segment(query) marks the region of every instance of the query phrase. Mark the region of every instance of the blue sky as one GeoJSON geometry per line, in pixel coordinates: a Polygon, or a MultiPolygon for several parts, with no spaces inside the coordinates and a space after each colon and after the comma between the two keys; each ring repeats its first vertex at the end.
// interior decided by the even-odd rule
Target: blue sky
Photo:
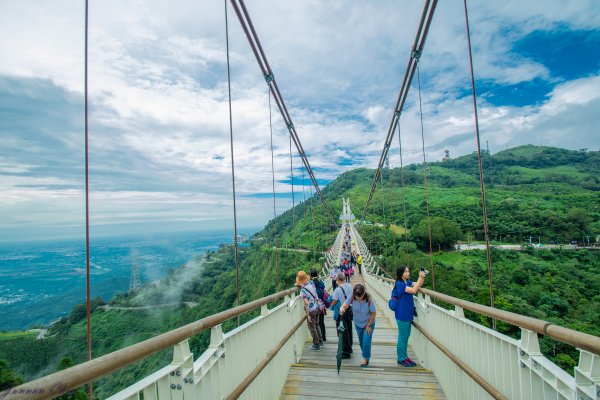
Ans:
{"type": "MultiPolygon", "coordinates": [[[[90,174],[92,235],[161,231],[202,230],[232,226],[232,211],[223,2],[179,1],[176,8],[166,0],[133,1],[91,0],[89,70],[90,104],[90,174]]],[[[321,185],[350,168],[377,166],[422,7],[423,1],[307,1],[303,2],[256,0],[247,5],[306,152],[321,185]]],[[[83,2],[26,0],[0,3],[0,241],[84,235],[83,123],[83,2]]],[[[488,142],[492,153],[516,145],[532,143],[570,148],[599,149],[598,114],[600,107],[600,3],[596,0],[567,2],[523,0],[498,2],[469,2],[469,7],[482,140],[488,142]]],[[[420,65],[422,85],[427,159],[440,160],[446,147],[454,157],[475,151],[475,142],[462,1],[440,1],[420,65]]],[[[272,215],[272,185],[267,88],[235,16],[230,13],[233,112],[239,224],[243,227],[261,227],[272,215]]],[[[277,208],[280,213],[291,206],[288,136],[275,107],[273,111],[277,208]]],[[[401,122],[405,163],[422,161],[416,88],[412,87],[401,122]]],[[[301,191],[300,159],[294,159],[295,189],[301,191]]],[[[393,156],[389,164],[399,166],[399,157],[393,156]]]]}

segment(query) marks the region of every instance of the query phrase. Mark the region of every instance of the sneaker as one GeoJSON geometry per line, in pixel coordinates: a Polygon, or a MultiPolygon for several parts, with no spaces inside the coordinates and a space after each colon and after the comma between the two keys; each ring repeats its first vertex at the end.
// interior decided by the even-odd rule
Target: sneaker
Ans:
{"type": "Polygon", "coordinates": [[[318,344],[313,344],[313,347],[312,345],[311,350],[315,351],[319,351],[320,349],[320,345],[318,344]]]}
{"type": "Polygon", "coordinates": [[[409,357],[407,357],[406,360],[407,360],[412,364],[414,365],[412,366],[416,366],[417,365],[416,362],[415,362],[409,357]]]}
{"type": "Polygon", "coordinates": [[[322,340],[319,344],[319,345],[321,348],[325,347],[325,345],[323,341],[322,340]]]}
{"type": "Polygon", "coordinates": [[[397,364],[401,366],[408,367],[414,367],[416,364],[412,362],[407,359],[401,361],[397,361],[397,364]]]}
{"type": "Polygon", "coordinates": [[[351,357],[351,355],[349,354],[342,354],[341,359],[350,359],[351,357]]]}
{"type": "Polygon", "coordinates": [[[365,369],[363,368],[367,368],[367,364],[362,364],[361,363],[360,368],[365,369]]]}

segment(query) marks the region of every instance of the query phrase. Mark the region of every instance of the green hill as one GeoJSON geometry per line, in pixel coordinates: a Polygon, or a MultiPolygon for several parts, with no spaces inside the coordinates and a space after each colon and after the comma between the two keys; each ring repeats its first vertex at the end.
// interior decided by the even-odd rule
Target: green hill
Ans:
{"type": "MultiPolygon", "coordinates": [[[[383,171],[383,188],[378,189],[369,208],[364,209],[375,171],[363,168],[346,172],[324,188],[323,193],[334,216],[326,215],[318,199],[308,200],[268,222],[262,231],[254,235],[248,247],[241,247],[239,265],[242,303],[270,294],[276,290],[291,287],[297,270],[322,265],[319,254],[333,243],[338,227],[332,224],[342,207],[342,197],[349,197],[356,218],[378,224],[359,225],[362,235],[374,254],[378,254],[383,267],[391,271],[401,262],[405,249],[401,172],[398,168],[383,171]],[[295,237],[296,246],[310,252],[278,250],[276,260],[274,246],[275,223],[277,227],[279,247],[291,247],[295,237]]],[[[589,237],[592,243],[600,232],[600,153],[543,147],[523,146],[493,154],[483,154],[490,234],[492,239],[526,244],[531,235],[543,243],[581,241],[589,237]]],[[[93,356],[99,356],[236,305],[235,258],[233,248],[228,246],[199,259],[197,269],[179,268],[156,284],[147,284],[139,293],[118,295],[105,306],[96,301],[92,317],[93,356]],[[150,309],[139,309],[146,305],[157,305],[150,309]]],[[[600,252],[581,250],[535,250],[530,248],[522,252],[493,250],[492,259],[497,307],[525,314],[600,336],[600,252]]],[[[436,223],[456,226],[461,237],[476,240],[483,239],[479,179],[476,154],[428,164],[430,211],[436,223]]],[[[12,370],[29,380],[56,370],[65,358],[77,363],[85,360],[85,315],[79,305],[67,316],[50,328],[46,339],[39,340],[27,335],[0,335],[0,359],[5,359],[12,370]]],[[[437,291],[488,305],[489,299],[485,251],[449,252],[435,253],[437,291]]],[[[409,249],[412,261],[428,262],[426,242],[418,235],[426,215],[423,165],[414,164],[404,168],[409,249]]],[[[170,351],[164,351],[96,382],[96,394],[103,398],[170,362],[170,351]]],[[[576,362],[575,350],[543,338],[542,346],[546,354],[565,368],[571,368],[576,362]]],[[[207,348],[209,336],[207,332],[189,340],[196,357],[207,348]]],[[[435,249],[451,249],[456,237],[447,242],[440,239],[435,249]]],[[[499,331],[512,335],[517,333],[514,328],[500,323],[499,331]]],[[[433,226],[440,235],[449,235],[441,226],[433,226]]],[[[226,330],[235,327],[236,320],[223,325],[226,330]]],[[[242,317],[242,323],[257,315],[250,313],[242,317]]],[[[474,319],[486,325],[489,321],[470,315],[474,319]]]]}

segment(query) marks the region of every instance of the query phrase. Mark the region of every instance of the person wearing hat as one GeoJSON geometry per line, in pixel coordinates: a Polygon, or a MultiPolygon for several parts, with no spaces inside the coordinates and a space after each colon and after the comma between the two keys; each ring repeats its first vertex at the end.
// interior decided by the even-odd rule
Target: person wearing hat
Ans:
{"type": "Polygon", "coordinates": [[[296,279],[296,285],[300,287],[300,295],[302,296],[307,317],[307,322],[309,330],[313,340],[312,350],[319,351],[323,344],[323,340],[319,326],[319,320],[324,306],[322,302],[318,297],[316,287],[313,282],[305,271],[298,271],[296,279]]]}

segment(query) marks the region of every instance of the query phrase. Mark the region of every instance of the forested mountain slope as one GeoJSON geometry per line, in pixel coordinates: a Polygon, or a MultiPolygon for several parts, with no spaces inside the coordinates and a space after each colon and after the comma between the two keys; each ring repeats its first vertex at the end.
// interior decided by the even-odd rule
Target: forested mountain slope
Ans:
{"type": "MultiPolygon", "coordinates": [[[[373,170],[357,169],[344,173],[324,188],[323,192],[333,215],[327,215],[318,199],[309,199],[271,221],[253,237],[248,246],[240,248],[240,296],[243,303],[292,286],[296,271],[322,265],[319,253],[332,244],[338,228],[334,223],[341,209],[343,197],[348,197],[356,218],[369,223],[359,225],[361,233],[383,267],[391,271],[403,261],[408,239],[411,263],[428,263],[428,241],[422,235],[426,215],[423,165],[410,165],[404,168],[407,232],[405,238],[401,171],[397,168],[383,171],[383,188],[379,187],[369,208],[365,207],[374,174],[373,170]],[[308,253],[280,249],[274,251],[276,225],[278,247],[309,249],[308,253]]],[[[494,240],[527,243],[531,235],[542,243],[594,240],[600,232],[600,153],[543,147],[523,146],[493,154],[483,154],[490,236],[494,240]]],[[[147,283],[140,293],[119,295],[103,306],[103,300],[97,299],[92,316],[93,355],[97,357],[236,305],[235,258],[233,248],[228,246],[197,260],[197,269],[181,268],[159,282],[147,283]],[[148,305],[155,306],[149,309],[135,308],[148,305]]],[[[530,248],[521,252],[493,250],[492,261],[497,307],[533,316],[597,335],[600,329],[600,253],[586,250],[547,250],[530,248]]],[[[481,198],[476,155],[471,155],[428,164],[429,201],[435,239],[436,290],[467,300],[489,305],[486,259],[484,251],[451,252],[451,244],[460,239],[475,240],[482,238],[481,198]]],[[[4,382],[15,382],[11,371],[28,379],[49,373],[68,364],[85,361],[85,313],[80,305],[58,323],[51,327],[44,341],[23,333],[0,333],[0,358],[8,361],[4,382]]],[[[96,382],[96,393],[101,399],[169,363],[170,351],[165,351],[96,382]]],[[[571,368],[577,360],[574,350],[544,339],[542,343],[545,352],[564,368],[571,368]]],[[[192,350],[197,357],[207,347],[209,336],[207,332],[190,340],[192,350]]],[[[500,324],[499,330],[515,335],[515,328],[500,324]]],[[[237,321],[229,321],[224,329],[231,329],[237,321]]],[[[247,314],[242,321],[252,318],[254,314],[247,314]]]]}

